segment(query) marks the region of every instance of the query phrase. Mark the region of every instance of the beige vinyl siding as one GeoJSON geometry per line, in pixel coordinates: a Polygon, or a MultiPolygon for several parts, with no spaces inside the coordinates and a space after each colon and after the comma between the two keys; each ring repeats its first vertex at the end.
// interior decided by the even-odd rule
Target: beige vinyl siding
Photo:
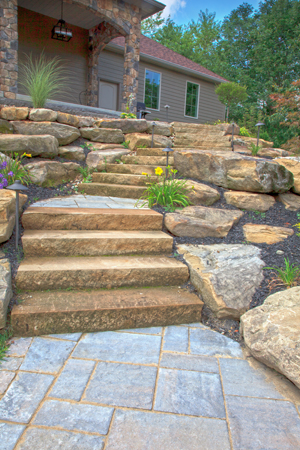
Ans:
{"type": "Polygon", "coordinates": [[[122,97],[123,76],[124,70],[124,59],[123,55],[111,52],[104,50],[100,55],[98,65],[98,72],[99,80],[118,84],[119,87],[118,92],[118,103],[117,107],[119,111],[121,109],[122,97]]]}

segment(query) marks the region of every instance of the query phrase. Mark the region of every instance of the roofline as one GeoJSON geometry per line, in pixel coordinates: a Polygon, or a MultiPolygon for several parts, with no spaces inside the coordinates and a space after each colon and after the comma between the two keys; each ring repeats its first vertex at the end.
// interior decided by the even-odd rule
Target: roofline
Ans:
{"type": "Polygon", "coordinates": [[[142,20],[143,20],[163,10],[166,6],[166,5],[162,3],[155,0],[126,0],[124,1],[130,4],[133,4],[140,7],[142,14],[142,20]],[[148,4],[149,6],[148,8],[145,9],[148,10],[148,12],[145,11],[143,15],[143,3],[144,5],[148,4]],[[151,8],[149,12],[149,7],[151,8]]]}
{"type": "MultiPolygon", "coordinates": [[[[222,79],[191,69],[187,68],[178,64],[167,61],[141,52],[140,55],[141,55],[146,59],[148,59],[151,63],[151,61],[158,62],[168,67],[175,68],[177,68],[186,73],[195,75],[199,77],[220,83],[227,83],[230,81],[226,80],[220,80],[222,79]]],[[[122,50],[121,54],[123,51],[124,47],[120,45],[112,43],[110,43],[105,47],[108,48],[113,48],[117,50],[122,50]]]]}

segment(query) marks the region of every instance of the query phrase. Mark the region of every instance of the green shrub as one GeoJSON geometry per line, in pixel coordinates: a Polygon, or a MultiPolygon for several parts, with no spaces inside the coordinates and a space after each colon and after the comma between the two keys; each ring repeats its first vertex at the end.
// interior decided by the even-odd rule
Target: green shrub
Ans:
{"type": "Polygon", "coordinates": [[[242,127],[240,129],[240,135],[242,136],[251,137],[251,136],[250,132],[246,129],[248,128],[242,127]]]}
{"type": "Polygon", "coordinates": [[[34,108],[41,108],[45,106],[47,99],[51,98],[56,94],[60,93],[66,90],[67,78],[64,67],[62,65],[62,61],[58,56],[48,60],[43,52],[38,58],[33,59],[32,54],[26,56],[26,62],[20,64],[20,85],[24,87],[25,91],[32,99],[34,108]]]}
{"type": "Polygon", "coordinates": [[[135,119],[138,117],[133,113],[127,113],[123,112],[122,114],[121,112],[121,118],[124,119],[135,119]]]}
{"type": "Polygon", "coordinates": [[[88,166],[85,167],[79,166],[78,170],[82,176],[83,178],[83,183],[91,183],[92,181],[92,172],[88,166]]]}
{"type": "Polygon", "coordinates": [[[262,148],[261,144],[260,146],[259,144],[258,146],[253,143],[250,144],[250,148],[252,155],[252,156],[256,156],[258,153],[262,148]]]}
{"type": "Polygon", "coordinates": [[[123,142],[122,145],[125,149],[129,149],[130,141],[130,140],[123,142]]]}

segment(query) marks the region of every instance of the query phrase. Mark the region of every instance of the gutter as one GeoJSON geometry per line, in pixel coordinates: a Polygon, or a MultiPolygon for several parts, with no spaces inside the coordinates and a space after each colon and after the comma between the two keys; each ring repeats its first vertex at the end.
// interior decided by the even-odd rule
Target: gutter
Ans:
{"type": "MultiPolygon", "coordinates": [[[[210,75],[191,69],[185,67],[178,64],[167,61],[144,53],[140,52],[140,55],[145,59],[149,61],[149,62],[160,63],[161,65],[165,65],[167,67],[179,69],[181,71],[185,73],[192,74],[210,81],[214,81],[220,83],[227,83],[230,81],[224,80],[220,80],[220,79],[210,75]]],[[[120,45],[114,44],[108,44],[105,49],[112,49],[119,50],[116,52],[120,53],[124,53],[124,47],[120,45]]]]}

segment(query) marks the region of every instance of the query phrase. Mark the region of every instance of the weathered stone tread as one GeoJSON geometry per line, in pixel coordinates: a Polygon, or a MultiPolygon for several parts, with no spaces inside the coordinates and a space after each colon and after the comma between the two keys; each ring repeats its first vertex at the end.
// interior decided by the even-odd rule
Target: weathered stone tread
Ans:
{"type": "MultiPolygon", "coordinates": [[[[92,176],[93,182],[97,183],[114,184],[118,184],[136,186],[145,186],[145,181],[148,181],[145,175],[124,174],[116,173],[104,173],[94,172],[92,176]]],[[[157,181],[158,177],[152,176],[150,181],[157,181]]]]}
{"type": "MultiPolygon", "coordinates": [[[[155,174],[155,170],[158,166],[156,165],[149,165],[129,164],[107,164],[106,167],[107,172],[114,173],[132,174],[136,174],[140,175],[143,173],[148,173],[149,175],[153,175],[155,174]]],[[[158,167],[161,167],[164,171],[166,167],[165,165],[161,165],[158,167]]]]}
{"type": "Polygon", "coordinates": [[[78,185],[78,191],[83,192],[88,195],[95,195],[112,197],[125,198],[139,199],[142,195],[146,189],[146,186],[137,186],[114,184],[106,184],[98,183],[92,182],[94,183],[83,183],[78,185]]]}

